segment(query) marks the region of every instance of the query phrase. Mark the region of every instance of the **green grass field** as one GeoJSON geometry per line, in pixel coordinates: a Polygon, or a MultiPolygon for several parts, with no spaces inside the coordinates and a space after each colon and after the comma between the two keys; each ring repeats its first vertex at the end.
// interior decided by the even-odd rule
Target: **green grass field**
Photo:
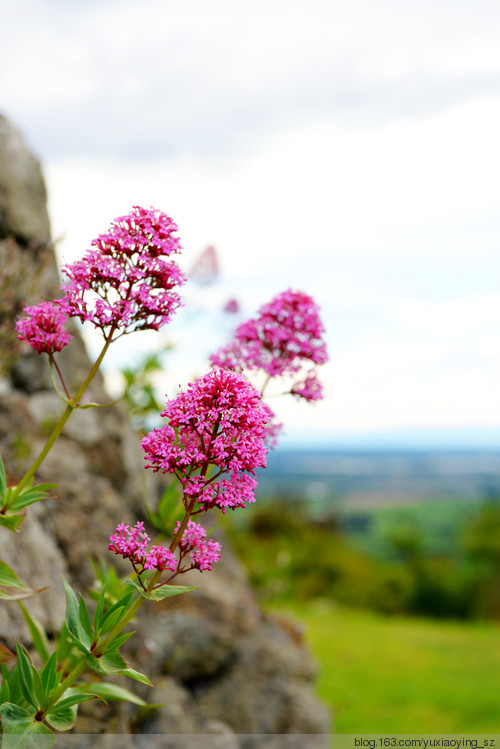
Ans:
{"type": "Polygon", "coordinates": [[[370,612],[339,608],[327,601],[318,601],[307,605],[288,606],[286,610],[305,627],[305,637],[319,667],[318,694],[331,709],[334,716],[332,731],[338,733],[448,733],[459,732],[482,733],[500,733],[500,626],[490,623],[463,623],[394,617],[389,618],[370,612]]]}

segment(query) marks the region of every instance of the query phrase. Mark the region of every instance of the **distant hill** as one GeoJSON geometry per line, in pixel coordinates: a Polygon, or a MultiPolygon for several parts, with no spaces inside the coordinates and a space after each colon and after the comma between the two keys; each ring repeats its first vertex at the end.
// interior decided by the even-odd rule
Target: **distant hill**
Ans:
{"type": "Polygon", "coordinates": [[[481,450],[439,449],[385,449],[381,445],[371,449],[286,450],[280,449],[269,454],[268,467],[263,471],[259,480],[258,496],[287,496],[292,499],[306,498],[324,503],[331,503],[347,501],[362,504],[366,502],[397,503],[412,500],[439,498],[474,499],[500,497],[500,449],[481,450]]]}

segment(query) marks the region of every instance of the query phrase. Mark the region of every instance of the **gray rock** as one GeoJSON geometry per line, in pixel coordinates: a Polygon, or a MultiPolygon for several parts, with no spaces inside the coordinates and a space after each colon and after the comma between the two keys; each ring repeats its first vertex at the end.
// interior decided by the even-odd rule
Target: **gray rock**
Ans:
{"type": "Polygon", "coordinates": [[[45,185],[39,163],[27,148],[21,135],[4,117],[0,115],[0,236],[4,237],[10,234],[26,243],[36,240],[45,244],[50,241],[50,227],[46,207],[47,198],[45,185]]]}

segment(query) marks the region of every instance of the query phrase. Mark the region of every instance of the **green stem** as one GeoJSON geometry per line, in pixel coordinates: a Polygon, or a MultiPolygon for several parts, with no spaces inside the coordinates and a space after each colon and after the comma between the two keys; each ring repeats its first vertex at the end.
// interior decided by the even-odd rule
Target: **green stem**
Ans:
{"type": "Polygon", "coordinates": [[[65,692],[79,677],[86,669],[86,665],[85,656],[82,656],[82,659],[68,675],[52,695],[49,701],[44,708],[44,712],[47,713],[53,705],[55,705],[60,698],[65,692]]]}
{"type": "MultiPolygon", "coordinates": [[[[142,604],[146,600],[143,596],[139,595],[129,609],[124,617],[120,620],[106,637],[98,648],[94,653],[96,657],[106,651],[106,647],[122,630],[126,625],[134,616],[142,604]]],[[[156,577],[156,574],[152,579],[153,581],[156,577]]]]}
{"type": "Polygon", "coordinates": [[[268,375],[264,382],[260,392],[261,392],[261,397],[265,396],[264,395],[264,393],[271,379],[271,375],[268,375]]]}
{"type": "Polygon", "coordinates": [[[192,507],[191,505],[195,503],[192,502],[182,521],[178,531],[176,532],[173,540],[169,548],[169,550],[173,553],[177,546],[183,534],[186,529],[192,514],[192,507]]]}
{"type": "MultiPolygon", "coordinates": [[[[69,392],[65,381],[61,371],[55,358],[53,354],[49,354],[50,363],[54,366],[56,370],[65,393],[68,401],[71,401],[71,396],[69,392]]],[[[54,387],[56,388],[54,381],[53,382],[54,387]]]]}
{"type": "MultiPolygon", "coordinates": [[[[123,629],[134,616],[146,599],[141,594],[134,602],[123,617],[108,634],[93,655],[97,655],[106,651],[106,647],[123,629]]],[[[151,579],[147,587],[146,591],[149,592],[153,589],[157,581],[161,575],[161,571],[158,569],[151,579]]]]}
{"type": "Polygon", "coordinates": [[[18,496],[21,492],[34,476],[36,472],[47,456],[57,439],[60,435],[73,410],[79,406],[78,401],[82,396],[97,372],[110,344],[114,330],[111,330],[102,350],[91,369],[87,377],[64,411],[49,437],[44,447],[34,462],[15,488],[13,492],[13,499],[18,496]]]}

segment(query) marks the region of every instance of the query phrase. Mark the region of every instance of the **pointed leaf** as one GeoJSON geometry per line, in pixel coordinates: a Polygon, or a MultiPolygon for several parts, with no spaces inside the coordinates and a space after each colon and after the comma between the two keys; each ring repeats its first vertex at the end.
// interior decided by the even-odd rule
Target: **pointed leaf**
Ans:
{"type": "Polygon", "coordinates": [[[100,627],[104,610],[104,605],[105,601],[106,593],[104,589],[102,589],[97,602],[96,608],[94,614],[94,627],[97,633],[100,629],[100,627]]]}
{"type": "Polygon", "coordinates": [[[25,513],[17,514],[12,514],[8,512],[0,513],[0,525],[14,532],[18,532],[19,529],[25,517],[25,513]]]}
{"type": "Polygon", "coordinates": [[[35,590],[31,588],[23,582],[15,572],[4,562],[0,559],[0,599],[5,600],[17,600],[30,597],[46,589],[47,587],[35,590]]]}
{"type": "Polygon", "coordinates": [[[154,686],[147,676],[135,670],[135,669],[128,668],[121,672],[121,675],[124,675],[137,681],[145,684],[152,687],[154,686]]]}
{"type": "Polygon", "coordinates": [[[45,630],[39,621],[30,614],[22,603],[18,600],[18,604],[22,612],[29,629],[33,644],[43,663],[47,662],[50,656],[50,645],[45,630]]]}
{"type": "Polygon", "coordinates": [[[91,655],[87,655],[86,661],[88,666],[94,671],[101,674],[107,674],[124,675],[141,682],[153,686],[148,677],[128,667],[126,662],[120,654],[115,650],[104,654],[101,658],[97,658],[91,655]]]}
{"type": "Polygon", "coordinates": [[[142,699],[127,689],[118,685],[107,682],[99,682],[97,683],[92,683],[87,687],[91,692],[107,700],[112,700],[127,701],[144,707],[147,703],[142,699]]]}
{"type": "Polygon", "coordinates": [[[131,601],[134,595],[133,591],[128,590],[126,594],[106,612],[102,618],[100,632],[104,632],[105,631],[110,632],[118,622],[123,614],[123,610],[127,608],[131,601]]]}
{"type": "Polygon", "coordinates": [[[55,651],[47,661],[40,675],[44,696],[46,697],[52,694],[59,685],[62,677],[62,671],[58,672],[57,669],[57,654],[55,651]]]}
{"type": "Polygon", "coordinates": [[[17,644],[17,663],[19,675],[19,680],[22,693],[25,700],[34,707],[38,707],[36,700],[34,697],[33,678],[33,668],[28,653],[22,645],[17,644]]]}
{"type": "Polygon", "coordinates": [[[20,681],[19,671],[17,663],[10,671],[8,675],[9,691],[9,702],[21,705],[24,702],[21,688],[20,681]]]}
{"type": "Polygon", "coordinates": [[[10,702],[10,691],[9,684],[8,680],[4,677],[0,691],[0,705],[6,702],[10,702]]]}
{"type": "Polygon", "coordinates": [[[127,667],[127,663],[117,650],[112,650],[97,658],[91,654],[87,655],[86,661],[91,669],[98,673],[107,674],[115,674],[120,673],[127,667]]]}
{"type": "MultiPolygon", "coordinates": [[[[66,580],[63,580],[66,596],[67,605],[66,614],[66,622],[67,628],[70,634],[74,639],[77,646],[82,652],[88,652],[92,643],[92,637],[87,634],[86,627],[86,619],[84,624],[80,618],[80,607],[76,595],[66,580]]],[[[88,610],[86,613],[88,618],[88,610]]],[[[86,608],[84,603],[85,611],[86,608]]]]}
{"type": "Polygon", "coordinates": [[[144,598],[155,601],[160,601],[168,597],[174,596],[198,589],[194,586],[181,586],[165,584],[149,592],[144,591],[140,583],[137,579],[128,579],[125,584],[131,585],[137,589],[144,598]]]}
{"type": "Polygon", "coordinates": [[[16,655],[5,646],[4,645],[0,643],[0,664],[5,663],[9,661],[14,660],[16,659],[16,655]]]}
{"type": "Polygon", "coordinates": [[[60,700],[56,704],[51,710],[51,712],[57,709],[65,709],[84,702],[95,699],[98,695],[93,689],[85,692],[81,690],[71,688],[65,691],[65,696],[60,700]]]}
{"type": "Polygon", "coordinates": [[[28,506],[37,502],[48,499],[52,496],[48,492],[48,490],[57,487],[57,484],[45,483],[47,484],[42,484],[32,487],[30,487],[23,491],[11,502],[9,502],[9,510],[18,512],[28,506]]]}
{"type": "Polygon", "coordinates": [[[79,625],[78,602],[76,595],[65,579],[63,577],[63,583],[66,596],[66,623],[68,631],[72,636],[78,639],[79,633],[79,625]]]}
{"type": "Polygon", "coordinates": [[[107,643],[108,647],[113,650],[117,650],[136,632],[132,631],[124,634],[119,635],[112,640],[107,643]]]}
{"type": "Polygon", "coordinates": [[[0,457],[0,499],[4,497],[6,490],[7,487],[6,474],[3,462],[1,456],[0,457]]]}
{"type": "Polygon", "coordinates": [[[42,684],[40,675],[34,666],[32,671],[33,681],[33,692],[36,702],[37,706],[40,707],[43,703],[44,696],[42,684]]]}
{"type": "Polygon", "coordinates": [[[66,623],[64,622],[60,630],[57,640],[56,655],[58,663],[62,663],[68,659],[73,649],[74,642],[68,630],[66,623]]]}
{"type": "Polygon", "coordinates": [[[82,595],[80,593],[79,614],[79,618],[81,627],[87,637],[89,641],[89,648],[93,642],[94,636],[94,630],[93,630],[88,610],[86,604],[82,595]]]}

